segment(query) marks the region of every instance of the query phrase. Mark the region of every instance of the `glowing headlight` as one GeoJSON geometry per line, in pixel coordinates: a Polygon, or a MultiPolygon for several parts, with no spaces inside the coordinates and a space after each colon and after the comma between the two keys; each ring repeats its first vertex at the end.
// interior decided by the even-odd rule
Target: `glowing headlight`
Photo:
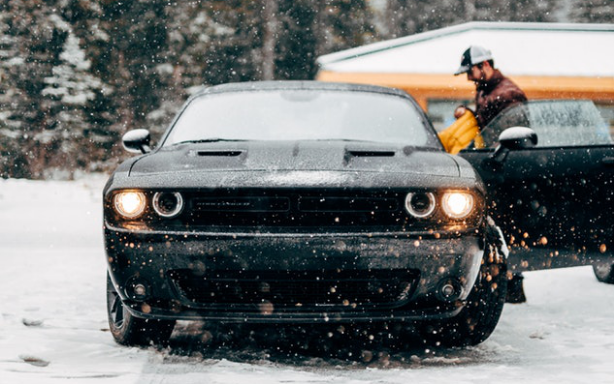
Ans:
{"type": "Polygon", "coordinates": [[[450,217],[456,219],[461,219],[467,217],[472,211],[474,207],[474,199],[472,195],[468,193],[460,192],[448,192],[443,195],[442,200],[442,207],[445,213],[450,217]]]}
{"type": "Polygon", "coordinates": [[[146,197],[144,193],[136,191],[126,191],[118,193],[114,197],[114,206],[116,211],[122,216],[128,219],[134,219],[140,216],[145,211],[146,205],[146,197]]]}

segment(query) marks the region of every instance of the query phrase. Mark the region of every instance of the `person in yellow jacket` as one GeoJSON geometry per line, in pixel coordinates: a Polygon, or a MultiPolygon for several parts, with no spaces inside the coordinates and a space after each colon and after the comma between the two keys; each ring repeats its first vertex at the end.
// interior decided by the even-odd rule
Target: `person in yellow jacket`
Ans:
{"type": "Polygon", "coordinates": [[[439,137],[447,152],[454,155],[466,147],[474,140],[476,148],[483,148],[482,139],[479,134],[480,130],[476,119],[470,110],[466,109],[458,119],[454,123],[444,130],[438,133],[439,137]]]}

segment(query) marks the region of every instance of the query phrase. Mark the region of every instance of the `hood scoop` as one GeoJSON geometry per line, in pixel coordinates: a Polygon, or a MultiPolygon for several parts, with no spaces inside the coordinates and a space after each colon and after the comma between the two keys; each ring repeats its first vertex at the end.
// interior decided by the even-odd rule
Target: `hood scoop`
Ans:
{"type": "Polygon", "coordinates": [[[200,150],[195,152],[195,155],[201,157],[235,157],[240,155],[244,152],[241,150],[200,150]]]}
{"type": "Polygon", "coordinates": [[[395,151],[385,150],[347,150],[346,153],[347,157],[395,157],[395,151]]]}

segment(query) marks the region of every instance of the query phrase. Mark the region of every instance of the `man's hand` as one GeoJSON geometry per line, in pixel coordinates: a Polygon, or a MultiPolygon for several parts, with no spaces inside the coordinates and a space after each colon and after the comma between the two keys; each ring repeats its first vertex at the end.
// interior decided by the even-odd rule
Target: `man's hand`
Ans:
{"type": "Polygon", "coordinates": [[[462,104],[455,109],[454,114],[455,119],[459,119],[468,109],[464,106],[462,104]]]}

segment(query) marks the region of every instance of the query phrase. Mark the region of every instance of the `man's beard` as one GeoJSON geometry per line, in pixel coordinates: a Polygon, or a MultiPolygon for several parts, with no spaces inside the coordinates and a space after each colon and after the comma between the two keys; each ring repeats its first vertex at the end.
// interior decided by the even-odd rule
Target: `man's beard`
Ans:
{"type": "Polygon", "coordinates": [[[481,68],[480,74],[481,72],[481,75],[479,79],[475,80],[474,81],[476,88],[479,90],[487,88],[488,84],[488,80],[486,79],[486,75],[484,71],[481,68]]]}
{"type": "Polygon", "coordinates": [[[487,87],[488,83],[488,82],[484,80],[479,80],[481,81],[475,81],[475,85],[477,89],[485,89],[487,87]]]}

